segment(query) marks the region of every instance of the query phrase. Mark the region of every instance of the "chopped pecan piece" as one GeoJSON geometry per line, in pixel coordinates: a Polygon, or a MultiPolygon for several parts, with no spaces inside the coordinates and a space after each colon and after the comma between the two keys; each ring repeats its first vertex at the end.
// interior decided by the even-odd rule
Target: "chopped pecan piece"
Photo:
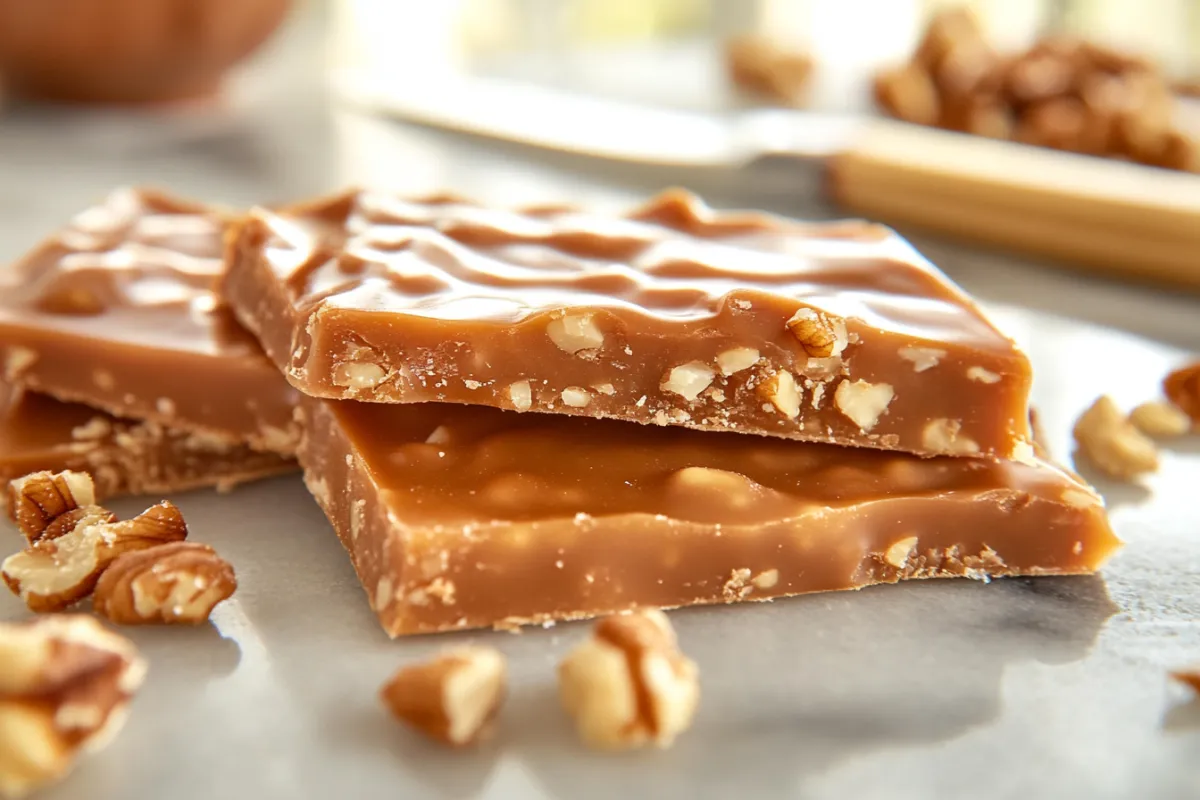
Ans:
{"type": "Polygon", "coordinates": [[[58,611],[69,607],[92,592],[105,569],[122,554],[186,538],[187,527],[177,507],[165,500],[130,520],[115,522],[95,522],[85,517],[72,529],[56,538],[39,541],[28,548],[7,558],[0,567],[0,574],[8,586],[33,611],[58,611]]]}
{"type": "Polygon", "coordinates": [[[42,535],[48,525],[58,517],[81,506],[95,505],[96,499],[91,476],[83,472],[65,471],[56,473],[41,470],[10,481],[8,489],[9,497],[8,505],[9,513],[29,542],[36,542],[42,535]]]}
{"type": "Polygon", "coordinates": [[[475,742],[483,735],[498,712],[506,692],[506,665],[503,655],[492,648],[470,647],[448,651],[427,662],[406,667],[397,672],[381,690],[381,697],[394,716],[429,737],[452,746],[461,746],[475,742]]]}
{"type": "Polygon", "coordinates": [[[96,612],[119,624],[166,623],[200,624],[208,619],[214,607],[237,591],[237,583],[233,568],[208,545],[192,542],[180,541],[125,553],[116,559],[102,574],[95,588],[93,603],[96,612]]]}
{"type": "Polygon", "coordinates": [[[128,702],[143,681],[146,666],[131,642],[105,629],[93,618],[81,615],[43,616],[22,624],[0,623],[0,795],[17,797],[65,777],[78,754],[102,748],[120,729],[128,702]]]}
{"type": "Polygon", "coordinates": [[[699,698],[698,672],[695,664],[679,651],[674,631],[664,614],[656,609],[608,617],[597,622],[592,636],[569,653],[559,667],[560,698],[566,710],[575,720],[580,737],[590,746],[607,749],[638,747],[650,743],[666,748],[691,724],[699,698]]]}

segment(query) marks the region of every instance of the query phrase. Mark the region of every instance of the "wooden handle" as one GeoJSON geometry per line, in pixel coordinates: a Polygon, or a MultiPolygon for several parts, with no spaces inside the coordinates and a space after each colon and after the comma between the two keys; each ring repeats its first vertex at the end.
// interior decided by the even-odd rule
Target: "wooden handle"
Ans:
{"type": "Polygon", "coordinates": [[[1200,290],[1200,176],[891,122],[872,122],[848,148],[830,160],[830,188],[835,200],[859,214],[1056,259],[1083,270],[1200,290]]]}

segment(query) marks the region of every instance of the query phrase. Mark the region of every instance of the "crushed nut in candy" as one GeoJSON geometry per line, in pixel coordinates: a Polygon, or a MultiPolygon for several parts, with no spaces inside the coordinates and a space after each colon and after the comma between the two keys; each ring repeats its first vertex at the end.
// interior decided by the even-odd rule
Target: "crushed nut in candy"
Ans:
{"type": "Polygon", "coordinates": [[[756,391],[765,399],[780,413],[790,419],[794,419],[799,415],[802,399],[802,390],[792,374],[786,371],[779,371],[758,386],[756,391]]]}
{"type": "Polygon", "coordinates": [[[834,397],[834,405],[863,431],[868,431],[875,425],[890,403],[894,395],[893,387],[885,383],[873,384],[863,380],[852,381],[844,380],[837,387],[834,397]]]}
{"type": "Polygon", "coordinates": [[[580,351],[600,348],[604,342],[604,334],[594,320],[593,315],[567,315],[551,321],[547,326],[547,333],[556,346],[567,353],[574,354],[580,351]]]}
{"type": "Polygon", "coordinates": [[[689,401],[695,400],[712,382],[715,376],[714,370],[706,364],[696,361],[673,367],[666,376],[661,386],[663,391],[675,393],[689,401]]]}
{"type": "Polygon", "coordinates": [[[839,318],[811,308],[801,308],[785,323],[809,357],[826,358],[841,355],[848,343],[848,338],[845,321],[839,318]]]}

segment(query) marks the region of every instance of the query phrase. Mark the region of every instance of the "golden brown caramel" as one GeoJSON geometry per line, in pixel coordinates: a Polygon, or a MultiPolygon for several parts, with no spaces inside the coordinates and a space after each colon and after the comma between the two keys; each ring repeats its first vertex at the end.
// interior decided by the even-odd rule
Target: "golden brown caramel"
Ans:
{"type": "Polygon", "coordinates": [[[162,426],[156,423],[123,420],[81,404],[62,402],[45,395],[11,389],[0,382],[0,485],[30,472],[71,470],[91,472],[99,498],[128,494],[166,493],[207,486],[225,489],[246,481],[296,469],[293,461],[278,454],[256,451],[241,443],[162,426]]]}
{"type": "Polygon", "coordinates": [[[0,338],[5,378],[64,400],[82,402],[115,414],[250,444],[257,449],[285,453],[294,451],[296,434],[292,417],[294,394],[252,338],[218,302],[212,289],[222,269],[222,239],[229,220],[217,210],[145,190],[116,190],[104,203],[83,213],[0,276],[0,338]]]}
{"type": "Polygon", "coordinates": [[[442,401],[740,432],[929,454],[1023,457],[1028,451],[1029,361],[956,286],[889,229],[864,223],[800,224],[757,213],[714,213],[689,194],[670,191],[624,217],[602,217],[560,207],[513,211],[488,209],[451,196],[411,202],[372,192],[350,192],[278,213],[255,209],[232,236],[223,294],[295,387],[312,396],[392,403],[442,401]]]}
{"type": "Polygon", "coordinates": [[[334,525],[386,630],[392,635],[586,617],[638,606],[671,606],[751,600],[921,578],[1088,573],[1094,571],[1117,547],[1100,498],[1080,481],[1046,462],[1023,463],[942,457],[925,459],[901,453],[586,419],[451,404],[387,405],[305,398],[301,458],[308,486],[334,525]]]}

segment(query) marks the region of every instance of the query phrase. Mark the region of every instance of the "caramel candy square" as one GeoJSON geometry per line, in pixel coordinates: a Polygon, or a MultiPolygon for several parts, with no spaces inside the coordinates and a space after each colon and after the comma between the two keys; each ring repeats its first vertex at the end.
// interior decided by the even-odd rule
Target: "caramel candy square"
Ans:
{"type": "Polygon", "coordinates": [[[293,419],[294,393],[249,334],[242,329],[214,295],[214,285],[223,268],[222,242],[230,217],[215,209],[143,189],[118,189],[102,204],[86,211],[0,275],[0,364],[5,379],[67,401],[81,402],[118,416],[143,420],[173,429],[245,442],[257,450],[289,454],[295,450],[297,432],[293,419]]]}
{"type": "Polygon", "coordinates": [[[920,453],[1027,458],[1029,361],[950,280],[888,228],[859,222],[802,224],[760,213],[715,213],[689,194],[669,191],[623,217],[607,217],[559,207],[504,212],[448,196],[409,201],[383,194],[353,191],[279,212],[254,209],[231,236],[223,295],[295,387],[310,396],[387,403],[449,402],[772,436],[920,453]]]}
{"type": "Polygon", "coordinates": [[[640,606],[668,607],[754,600],[922,578],[1076,574],[1093,572],[1118,547],[1100,498],[1082,482],[1047,462],[1022,463],[945,457],[923,458],[901,453],[720,433],[447,404],[391,405],[305,398],[302,405],[305,429],[299,454],[308,487],[333,524],[385,629],[392,636],[486,626],[504,627],[594,616],[640,606]]]}

